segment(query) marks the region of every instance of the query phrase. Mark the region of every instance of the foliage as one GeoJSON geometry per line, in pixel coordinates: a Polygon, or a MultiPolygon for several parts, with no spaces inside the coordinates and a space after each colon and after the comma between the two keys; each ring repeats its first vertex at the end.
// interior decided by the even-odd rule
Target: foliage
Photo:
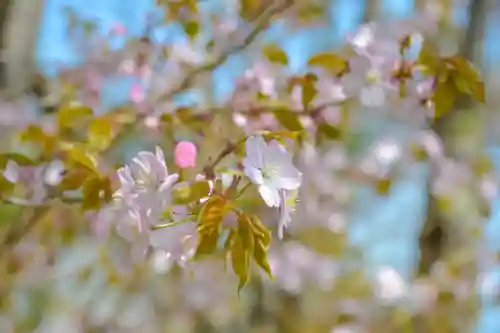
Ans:
{"type": "MultiPolygon", "coordinates": [[[[89,313],[80,319],[89,327],[113,327],[114,319],[128,316],[119,304],[127,291],[143,290],[143,281],[152,281],[162,288],[150,266],[169,272],[166,279],[183,277],[178,289],[189,294],[195,278],[210,297],[220,297],[227,304],[234,295],[211,290],[213,285],[231,284],[243,298],[246,287],[259,283],[270,284],[293,294],[303,284],[315,285],[344,299],[375,297],[391,305],[379,310],[395,320],[398,331],[410,331],[413,314],[397,306],[404,292],[397,272],[385,271],[378,275],[388,281],[373,290],[356,269],[347,271],[334,280],[321,276],[323,268],[361,260],[340,231],[332,227],[332,219],[341,220],[348,210],[355,187],[362,185],[375,191],[380,198],[389,195],[400,170],[419,163],[438,163],[443,173],[432,183],[435,194],[450,210],[458,199],[446,196],[467,186],[480,187],[494,177],[492,168],[479,168],[470,161],[456,161],[445,155],[439,141],[427,126],[451,112],[458,97],[467,96],[485,104],[484,82],[472,64],[459,55],[442,56],[426,40],[433,33],[417,20],[362,25],[348,40],[345,51],[316,53],[310,58],[304,74],[289,74],[289,56],[279,45],[256,38],[278,18],[303,25],[315,23],[323,10],[321,1],[241,1],[238,17],[208,17],[195,1],[158,1],[166,15],[150,29],[174,21],[181,23],[188,41],[170,45],[156,44],[147,35],[135,39],[121,28],[104,37],[89,31],[84,42],[111,39],[118,33],[127,36],[126,50],[113,51],[106,45],[90,50],[82,68],[65,70],[58,79],[58,107],[18,130],[12,150],[0,153],[0,193],[4,235],[2,247],[2,299],[14,301],[21,285],[36,289],[38,306],[33,304],[12,324],[24,332],[43,325],[41,307],[51,310],[65,305],[47,303],[50,280],[66,280],[64,272],[48,277],[45,266],[57,263],[71,266],[70,288],[94,288],[82,282],[87,277],[96,287],[87,293],[103,292],[102,280],[113,286],[102,297],[120,311],[105,316],[92,310],[92,301],[74,301],[89,313]],[[182,93],[211,88],[204,78],[223,65],[234,53],[248,51],[254,62],[236,82],[234,92],[220,104],[210,100],[180,106],[173,101],[182,93]],[[376,137],[368,148],[358,130],[365,125],[358,119],[375,114],[385,120],[401,122],[411,138],[376,137]],[[129,102],[112,110],[102,110],[99,93],[104,81],[129,75],[139,83],[131,88],[129,102]],[[153,152],[146,148],[127,161],[116,158],[128,136],[138,133],[157,149],[153,152]],[[89,254],[73,263],[67,258],[66,250],[84,248],[89,254]],[[220,274],[219,263],[230,266],[238,282],[232,285],[231,273],[220,274]],[[42,281],[35,283],[27,275],[30,269],[40,273],[42,281]],[[297,286],[290,282],[291,276],[301,276],[297,286]]],[[[148,303],[160,303],[166,291],[159,290],[157,295],[130,292],[135,296],[123,301],[125,305],[135,303],[150,315],[148,303]]],[[[339,312],[315,331],[321,331],[357,321],[339,312]]],[[[129,325],[152,333],[156,329],[146,316],[129,325]]],[[[442,313],[446,306],[440,294],[433,307],[442,313]]],[[[434,327],[425,332],[439,332],[434,327]]],[[[65,290],[59,290],[61,301],[65,290]]]]}

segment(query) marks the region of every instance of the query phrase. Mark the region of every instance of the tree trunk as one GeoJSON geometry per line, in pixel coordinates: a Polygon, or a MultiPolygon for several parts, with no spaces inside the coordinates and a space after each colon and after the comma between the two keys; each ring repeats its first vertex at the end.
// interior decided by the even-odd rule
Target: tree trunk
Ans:
{"type": "Polygon", "coordinates": [[[379,0],[365,0],[365,3],[363,15],[362,21],[363,19],[363,23],[366,23],[372,21],[376,19],[378,15],[379,4],[379,0]]]}
{"type": "MultiPolygon", "coordinates": [[[[420,260],[418,270],[419,275],[428,275],[434,263],[441,258],[445,245],[449,242],[448,238],[447,223],[438,208],[436,200],[430,193],[430,187],[428,193],[428,199],[427,218],[420,236],[420,260]]],[[[465,34],[465,38],[460,48],[461,55],[470,60],[479,63],[480,55],[479,48],[482,44],[484,35],[484,26],[483,22],[487,14],[487,5],[486,0],[472,0],[469,5],[468,11],[469,19],[469,24],[465,34]]],[[[462,119],[467,116],[470,108],[473,104],[472,99],[467,96],[458,98],[454,109],[447,115],[436,120],[432,125],[433,131],[443,140],[446,154],[452,157],[463,152],[456,151],[452,146],[453,135],[450,135],[450,129],[457,120],[462,119]]]]}
{"type": "Polygon", "coordinates": [[[3,79],[4,85],[11,96],[16,97],[27,91],[30,85],[36,71],[35,54],[39,29],[44,6],[44,0],[0,0],[7,4],[6,9],[2,6],[2,27],[1,31],[2,37],[2,51],[3,79]]]}
{"type": "Polygon", "coordinates": [[[0,87],[5,87],[5,66],[3,54],[5,47],[5,37],[4,39],[5,32],[5,28],[7,24],[7,18],[11,9],[12,0],[0,0],[0,49],[2,53],[0,59],[0,87]]]}

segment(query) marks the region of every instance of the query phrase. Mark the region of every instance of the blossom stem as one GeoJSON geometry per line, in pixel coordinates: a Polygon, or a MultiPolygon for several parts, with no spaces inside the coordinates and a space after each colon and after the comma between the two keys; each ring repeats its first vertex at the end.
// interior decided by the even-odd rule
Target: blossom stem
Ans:
{"type": "Polygon", "coordinates": [[[246,184],[239,192],[237,197],[236,198],[237,201],[244,193],[244,192],[253,184],[249,182],[249,183],[246,184]]]}
{"type": "Polygon", "coordinates": [[[164,224],[156,225],[151,227],[151,230],[157,230],[171,227],[179,225],[191,221],[191,219],[187,218],[179,221],[166,223],[164,224]]]}

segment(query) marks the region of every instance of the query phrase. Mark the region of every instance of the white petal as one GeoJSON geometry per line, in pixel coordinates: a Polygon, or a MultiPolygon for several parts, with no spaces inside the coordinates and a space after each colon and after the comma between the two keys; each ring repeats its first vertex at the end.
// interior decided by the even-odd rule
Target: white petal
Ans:
{"type": "Polygon", "coordinates": [[[281,190],[283,191],[280,191],[280,198],[281,202],[280,209],[280,216],[278,226],[278,238],[281,239],[283,238],[284,228],[288,227],[291,221],[290,211],[289,210],[286,203],[286,198],[285,191],[281,190]]]}
{"type": "Polygon", "coordinates": [[[269,143],[267,148],[264,152],[264,164],[272,166],[276,166],[284,164],[292,164],[292,155],[288,153],[285,147],[275,140],[274,140],[269,143]]]}
{"type": "Polygon", "coordinates": [[[269,207],[278,207],[280,204],[280,198],[279,193],[277,189],[266,186],[260,186],[259,188],[259,192],[262,198],[269,207]]]}
{"type": "Polygon", "coordinates": [[[162,183],[159,188],[159,192],[162,193],[168,190],[169,192],[171,188],[179,178],[179,175],[175,173],[168,176],[167,177],[162,183]]]}
{"type": "Polygon", "coordinates": [[[302,177],[302,173],[292,165],[287,165],[281,167],[278,172],[278,174],[274,182],[278,188],[289,190],[297,190],[300,186],[302,177]]]}
{"type": "Polygon", "coordinates": [[[14,183],[18,182],[19,178],[19,165],[15,162],[11,160],[10,159],[7,163],[7,164],[3,173],[3,175],[9,182],[14,183]]]}
{"type": "Polygon", "coordinates": [[[247,139],[245,144],[246,148],[246,155],[249,161],[254,166],[258,168],[262,167],[264,162],[263,161],[264,152],[265,152],[267,148],[267,144],[262,136],[252,136],[247,139]]]}
{"type": "Polygon", "coordinates": [[[158,158],[158,150],[156,155],[150,152],[140,152],[138,155],[139,159],[134,159],[134,162],[140,164],[143,169],[147,171],[149,177],[155,178],[159,180],[163,180],[168,174],[164,159],[161,159],[162,152],[160,154],[160,158],[158,158]]]}
{"type": "Polygon", "coordinates": [[[117,174],[121,184],[124,185],[129,185],[133,184],[134,180],[133,180],[130,168],[127,166],[120,168],[117,170],[117,174]]]}
{"type": "Polygon", "coordinates": [[[165,165],[165,161],[164,154],[162,150],[159,146],[156,146],[156,158],[161,164],[165,165]]]}
{"type": "Polygon", "coordinates": [[[361,103],[366,106],[372,107],[376,107],[381,106],[385,103],[385,92],[384,88],[380,85],[374,84],[376,85],[365,86],[362,90],[360,96],[361,103]]]}
{"type": "Polygon", "coordinates": [[[260,185],[264,183],[264,178],[263,180],[262,172],[258,169],[250,165],[245,165],[245,162],[244,164],[244,171],[245,173],[250,179],[253,183],[260,185]]]}

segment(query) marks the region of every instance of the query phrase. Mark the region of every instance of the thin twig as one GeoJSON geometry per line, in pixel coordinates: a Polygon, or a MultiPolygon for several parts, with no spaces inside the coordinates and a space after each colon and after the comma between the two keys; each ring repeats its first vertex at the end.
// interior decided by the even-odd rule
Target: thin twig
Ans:
{"type": "MultiPolygon", "coordinates": [[[[266,28],[273,17],[285,11],[293,4],[293,0],[286,0],[277,5],[270,5],[256,21],[254,26],[250,33],[245,37],[241,43],[230,48],[214,60],[202,66],[195,68],[187,74],[178,86],[159,97],[156,103],[161,103],[169,100],[174,96],[190,88],[191,84],[197,76],[203,73],[215,70],[220,66],[232,55],[242,51],[255,41],[255,40],[266,28]]],[[[137,119],[133,122],[124,125],[108,147],[103,153],[105,155],[114,149],[118,143],[137,127],[146,116],[147,115],[142,114],[137,116],[137,119]]]]}
{"type": "Polygon", "coordinates": [[[8,251],[9,248],[16,245],[22,238],[30,232],[33,228],[50,209],[50,205],[43,205],[35,208],[33,213],[29,220],[25,224],[21,225],[21,223],[13,223],[9,229],[0,246],[0,256],[4,256],[8,251]]]}
{"type": "MultiPolygon", "coordinates": [[[[170,99],[177,94],[190,88],[193,81],[197,76],[203,73],[214,70],[220,66],[233,54],[241,51],[254,42],[258,35],[266,29],[269,23],[274,16],[281,13],[287,9],[293,4],[293,0],[286,0],[277,5],[270,5],[256,21],[254,27],[248,35],[243,39],[242,43],[235,45],[220,55],[217,59],[189,72],[178,86],[161,96],[157,102],[160,103],[170,99]]],[[[10,228],[6,236],[0,246],[0,255],[5,252],[6,248],[19,242],[20,239],[25,236],[50,209],[50,205],[42,205],[37,207],[29,221],[21,228],[10,228]]],[[[107,148],[100,155],[104,156],[114,149],[118,143],[120,143],[125,136],[132,132],[146,115],[138,115],[135,121],[124,125],[107,148]]],[[[230,153],[229,151],[226,156],[230,153]]]]}

